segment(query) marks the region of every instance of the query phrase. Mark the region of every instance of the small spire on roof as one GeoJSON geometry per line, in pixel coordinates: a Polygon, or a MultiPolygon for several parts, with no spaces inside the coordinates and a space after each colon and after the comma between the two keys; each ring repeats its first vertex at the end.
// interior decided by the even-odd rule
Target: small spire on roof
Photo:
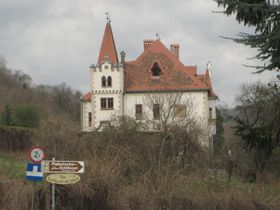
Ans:
{"type": "Polygon", "coordinates": [[[210,80],[212,80],[212,64],[210,60],[209,60],[206,65],[208,73],[209,73],[210,80]]]}
{"type": "Polygon", "coordinates": [[[156,32],[156,40],[160,40],[160,37],[159,32],[156,32]]]}
{"type": "Polygon", "coordinates": [[[107,22],[108,23],[112,22],[111,21],[110,16],[110,12],[108,11],[108,7],[106,13],[105,11],[107,22]]]}
{"type": "Polygon", "coordinates": [[[211,71],[212,69],[212,64],[210,60],[209,60],[206,65],[207,69],[211,71]]]}

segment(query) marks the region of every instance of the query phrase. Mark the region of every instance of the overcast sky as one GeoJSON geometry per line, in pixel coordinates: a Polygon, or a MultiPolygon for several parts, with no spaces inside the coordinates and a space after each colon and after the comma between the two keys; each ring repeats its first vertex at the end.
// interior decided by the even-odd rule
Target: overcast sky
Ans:
{"type": "Polygon", "coordinates": [[[22,70],[31,76],[35,84],[46,84],[55,85],[64,82],[70,86],[85,93],[89,88],[89,65],[97,61],[102,38],[106,22],[105,14],[107,7],[110,12],[112,28],[118,53],[124,50],[126,54],[126,60],[133,60],[143,52],[143,39],[156,38],[155,34],[158,32],[162,41],[168,48],[171,43],[180,43],[180,59],[186,65],[197,65],[200,73],[204,73],[208,59],[212,62],[213,67],[212,71],[214,91],[219,95],[220,102],[232,105],[235,97],[238,93],[241,84],[257,80],[268,81],[274,76],[270,73],[252,74],[253,70],[243,67],[242,64],[254,65],[258,61],[246,59],[255,56],[257,51],[218,37],[221,35],[234,37],[238,32],[248,30],[237,23],[233,17],[227,17],[221,14],[213,13],[213,11],[221,10],[213,0],[179,0],[175,1],[165,0],[49,0],[0,0],[0,54],[6,58],[8,67],[17,70],[22,70]]]}

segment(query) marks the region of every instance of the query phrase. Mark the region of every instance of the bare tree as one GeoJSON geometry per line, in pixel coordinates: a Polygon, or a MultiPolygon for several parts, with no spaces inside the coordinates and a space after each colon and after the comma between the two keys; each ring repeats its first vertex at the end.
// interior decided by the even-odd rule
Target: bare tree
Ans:
{"type": "Polygon", "coordinates": [[[193,156],[201,151],[201,144],[205,134],[200,123],[198,118],[195,117],[194,110],[194,105],[191,98],[185,98],[181,92],[175,92],[173,93],[166,93],[152,94],[147,96],[144,101],[144,104],[146,108],[144,118],[149,125],[150,129],[158,131],[162,137],[162,141],[159,153],[158,167],[159,167],[165,162],[172,165],[172,161],[176,161],[180,168],[184,168],[188,165],[192,165],[191,163],[196,158],[193,156]]]}
{"type": "Polygon", "coordinates": [[[79,98],[80,100],[81,95],[80,91],[73,90],[72,88],[68,86],[64,83],[61,83],[61,84],[52,88],[52,94],[55,101],[57,105],[59,110],[61,111],[70,113],[74,118],[74,119],[78,120],[80,115],[80,103],[79,98]]]}
{"type": "Polygon", "coordinates": [[[21,70],[16,70],[13,75],[13,77],[18,84],[22,86],[23,89],[29,88],[32,84],[32,79],[30,75],[26,74],[21,70]]]}
{"type": "Polygon", "coordinates": [[[144,100],[144,105],[148,109],[144,116],[145,120],[151,125],[153,130],[160,130],[164,132],[167,132],[175,127],[183,127],[187,128],[192,126],[196,121],[193,114],[194,110],[194,105],[191,99],[183,99],[183,95],[180,91],[175,93],[167,93],[151,94],[147,96],[144,100]]]}

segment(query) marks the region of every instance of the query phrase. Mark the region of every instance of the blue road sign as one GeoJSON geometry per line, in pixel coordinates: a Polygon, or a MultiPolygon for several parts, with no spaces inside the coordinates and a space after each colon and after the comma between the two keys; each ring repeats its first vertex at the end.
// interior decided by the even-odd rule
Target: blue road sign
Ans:
{"type": "Polygon", "coordinates": [[[27,180],[38,181],[42,181],[43,179],[43,173],[41,168],[41,164],[33,163],[28,163],[27,166],[26,174],[26,178],[27,180]]]}

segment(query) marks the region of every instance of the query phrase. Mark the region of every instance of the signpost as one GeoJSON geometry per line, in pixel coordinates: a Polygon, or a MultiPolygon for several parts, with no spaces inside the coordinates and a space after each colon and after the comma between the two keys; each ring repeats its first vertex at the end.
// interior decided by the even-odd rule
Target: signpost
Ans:
{"type": "Polygon", "coordinates": [[[42,161],[42,169],[44,173],[73,173],[84,173],[84,161],[42,161]]]}
{"type": "Polygon", "coordinates": [[[31,160],[34,163],[28,163],[27,166],[26,175],[26,179],[29,180],[33,181],[34,185],[33,183],[32,200],[32,204],[31,209],[34,210],[34,203],[35,191],[36,181],[42,181],[43,179],[43,174],[40,162],[44,159],[45,155],[44,150],[42,147],[38,146],[34,146],[30,148],[29,152],[29,156],[31,160]]]}
{"type": "MultiPolygon", "coordinates": [[[[52,191],[51,195],[52,199],[52,203],[51,204],[52,210],[55,210],[55,183],[52,183],[52,189],[51,187],[52,191]]],[[[55,161],[55,158],[52,158],[53,161],[55,161]]]]}
{"type": "Polygon", "coordinates": [[[50,174],[52,175],[48,175],[46,179],[49,182],[55,184],[72,184],[76,183],[80,181],[80,176],[76,174],[50,174]]]}
{"type": "Polygon", "coordinates": [[[36,181],[42,181],[43,179],[43,173],[41,169],[41,164],[32,163],[28,163],[27,166],[26,174],[26,178],[27,180],[36,181]]]}
{"type": "Polygon", "coordinates": [[[43,148],[39,146],[34,146],[30,148],[29,152],[29,156],[32,161],[32,162],[36,163],[40,163],[44,158],[45,157],[45,153],[43,148]]]}
{"type": "Polygon", "coordinates": [[[84,173],[84,162],[82,161],[56,161],[53,157],[53,160],[42,161],[42,171],[45,173],[50,173],[52,174],[47,177],[47,181],[52,183],[52,210],[55,210],[55,184],[69,184],[78,182],[81,178],[77,175],[74,174],[79,173],[84,173]]]}
{"type": "Polygon", "coordinates": [[[51,160],[45,161],[43,160],[46,155],[43,148],[39,146],[32,146],[29,151],[29,157],[33,163],[27,163],[26,178],[28,180],[34,181],[32,196],[32,210],[34,210],[34,203],[35,187],[36,181],[43,181],[43,173],[52,173],[47,176],[47,181],[52,183],[52,202],[51,206],[52,210],[56,209],[55,208],[55,184],[73,184],[80,181],[80,177],[77,173],[84,173],[84,161],[55,161],[55,157],[51,160]]]}

